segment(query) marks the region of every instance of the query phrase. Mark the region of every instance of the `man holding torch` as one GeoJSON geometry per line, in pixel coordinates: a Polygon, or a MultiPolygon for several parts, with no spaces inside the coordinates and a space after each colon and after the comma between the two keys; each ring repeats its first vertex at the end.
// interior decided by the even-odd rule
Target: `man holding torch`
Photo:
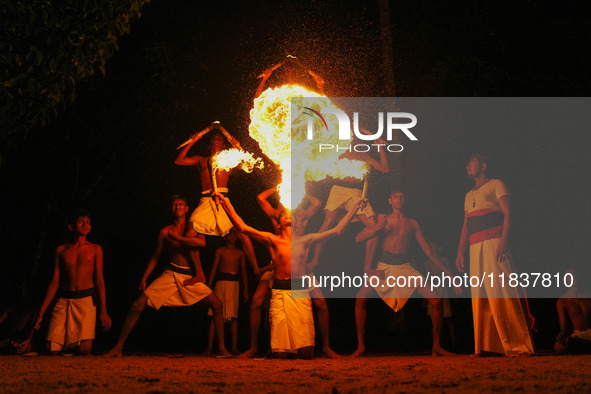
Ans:
{"type": "MultiPolygon", "coordinates": [[[[319,232],[326,231],[332,227],[343,212],[349,209],[353,201],[361,198],[363,200],[362,207],[356,214],[354,220],[359,220],[368,228],[373,227],[376,223],[376,213],[367,201],[368,197],[368,184],[369,172],[364,175],[363,190],[359,189],[356,180],[351,181],[351,177],[339,183],[348,185],[342,186],[336,184],[332,187],[327,201],[325,207],[325,217],[319,232]]],[[[366,153],[351,151],[346,151],[338,158],[345,159],[363,161],[370,168],[385,173],[390,171],[386,154],[385,149],[379,149],[379,162],[366,153]]],[[[319,264],[321,252],[326,243],[319,243],[315,248],[312,258],[308,265],[308,269],[311,271],[319,264]]],[[[366,264],[371,264],[371,260],[377,245],[377,238],[374,237],[366,241],[366,264]]],[[[377,143],[381,144],[385,144],[384,139],[378,138],[377,143]]],[[[368,134],[368,131],[362,129],[363,134],[368,134]]]]}
{"type": "MultiPolygon", "coordinates": [[[[187,230],[189,235],[196,233],[208,235],[223,236],[227,235],[233,226],[225,211],[219,207],[219,200],[211,196],[215,191],[227,196],[228,188],[227,188],[230,172],[223,170],[211,170],[211,158],[226,148],[224,137],[234,148],[242,150],[242,148],[237,140],[229,134],[219,122],[214,122],[203,130],[193,135],[183,144],[178,149],[182,148],[175,160],[175,164],[183,166],[196,166],[200,175],[202,194],[199,204],[190,217],[191,227],[187,230]],[[204,136],[212,131],[209,150],[209,156],[202,156],[198,155],[186,157],[192,146],[204,136]]],[[[257,274],[258,268],[252,243],[248,237],[243,234],[239,233],[239,237],[247,257],[257,274]]]]}

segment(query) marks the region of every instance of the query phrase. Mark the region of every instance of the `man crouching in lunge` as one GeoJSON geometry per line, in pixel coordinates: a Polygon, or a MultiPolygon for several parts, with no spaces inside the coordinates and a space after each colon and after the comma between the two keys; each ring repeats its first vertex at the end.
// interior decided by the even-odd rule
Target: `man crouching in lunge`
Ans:
{"type": "Polygon", "coordinates": [[[97,310],[95,305],[98,297],[100,323],[105,331],[111,327],[111,320],[107,313],[106,305],[105,286],[103,278],[103,254],[102,249],[99,245],[89,242],[86,238],[91,230],[90,215],[86,211],[78,210],[69,222],[68,228],[72,236],[71,241],[57,248],[55,255],[53,275],[35,325],[35,330],[39,330],[44,314],[57,292],[57,301],[52,312],[47,339],[49,352],[56,353],[72,349],[80,355],[87,355],[91,353],[95,330],[97,310]]]}
{"type": "Polygon", "coordinates": [[[205,238],[202,234],[192,237],[181,236],[185,233],[187,223],[186,216],[188,209],[187,200],[183,197],[177,195],[172,197],[172,211],[174,222],[160,231],[157,240],[156,248],[146,268],[139,287],[143,292],[133,303],[125,321],[117,343],[105,356],[121,356],[123,347],[136,322],[147,304],[157,310],[162,306],[188,306],[193,305],[202,300],[213,310],[213,319],[217,334],[220,356],[231,356],[224,346],[224,329],[222,312],[223,308],[220,301],[206,284],[197,248],[205,246],[205,238]],[[146,281],[157,264],[163,248],[167,250],[170,258],[170,262],[162,274],[146,288],[146,281]],[[197,252],[189,254],[189,247],[197,252]]]}
{"type": "Polygon", "coordinates": [[[309,297],[309,289],[292,289],[292,283],[296,285],[298,279],[306,274],[306,264],[309,248],[315,243],[324,241],[342,233],[359,207],[359,202],[354,206],[335,228],[322,233],[315,233],[299,236],[294,233],[292,239],[291,222],[291,215],[289,210],[285,210],[280,214],[278,223],[279,231],[277,235],[272,233],[259,231],[245,224],[243,220],[238,216],[228,199],[221,194],[217,193],[221,203],[238,231],[242,232],[265,245],[270,252],[275,272],[275,278],[273,286],[270,310],[271,330],[271,347],[274,357],[285,358],[292,354],[297,354],[300,358],[311,359],[314,351],[314,340],[315,334],[312,310],[312,303],[309,297]]]}

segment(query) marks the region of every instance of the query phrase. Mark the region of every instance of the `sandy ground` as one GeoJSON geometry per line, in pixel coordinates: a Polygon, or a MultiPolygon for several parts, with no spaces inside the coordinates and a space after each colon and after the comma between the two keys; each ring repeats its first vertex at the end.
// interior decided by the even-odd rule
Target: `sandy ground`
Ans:
{"type": "Polygon", "coordinates": [[[286,390],[290,392],[383,392],[387,391],[406,392],[429,391],[447,392],[464,391],[546,391],[591,392],[591,356],[541,356],[529,358],[488,358],[474,359],[467,356],[448,357],[414,356],[403,355],[337,359],[316,359],[312,361],[290,360],[219,359],[208,357],[186,355],[181,358],[170,358],[166,356],[126,356],[121,358],[46,356],[32,357],[0,356],[0,392],[126,392],[280,392],[286,390]]]}

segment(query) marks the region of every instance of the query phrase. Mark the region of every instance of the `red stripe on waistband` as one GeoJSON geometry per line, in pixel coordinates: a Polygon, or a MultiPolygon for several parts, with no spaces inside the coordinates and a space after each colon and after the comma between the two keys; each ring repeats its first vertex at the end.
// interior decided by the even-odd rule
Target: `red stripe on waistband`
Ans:
{"type": "Polygon", "coordinates": [[[483,216],[492,213],[501,213],[502,211],[495,209],[479,209],[481,210],[476,210],[468,213],[467,212],[466,217],[483,216]]]}
{"type": "Polygon", "coordinates": [[[469,236],[469,243],[470,245],[478,243],[483,241],[492,239],[501,238],[503,230],[503,226],[497,226],[474,233],[469,236]]]}

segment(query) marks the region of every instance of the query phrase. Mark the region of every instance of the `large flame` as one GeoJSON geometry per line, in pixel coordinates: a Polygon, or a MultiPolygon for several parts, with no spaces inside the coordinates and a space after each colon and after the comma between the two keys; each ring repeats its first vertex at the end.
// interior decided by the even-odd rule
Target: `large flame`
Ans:
{"type": "Polygon", "coordinates": [[[318,181],[328,176],[336,178],[354,177],[361,180],[366,171],[363,161],[338,160],[339,153],[336,149],[319,151],[318,143],[346,146],[352,141],[338,140],[338,120],[335,114],[324,114],[329,130],[321,126],[314,127],[314,140],[307,140],[308,119],[302,107],[312,108],[319,113],[326,109],[339,110],[336,106],[326,97],[298,85],[284,85],[277,88],[266,89],[254,102],[254,107],[250,112],[251,122],[249,129],[251,137],[258,142],[262,150],[282,171],[282,180],[278,188],[281,202],[284,206],[291,209],[297,207],[304,197],[306,180],[318,181]],[[290,107],[291,98],[301,98],[300,106],[290,107]],[[294,135],[290,135],[293,126],[294,135]],[[290,110],[293,110],[293,120],[290,110]]]}
{"type": "Polygon", "coordinates": [[[233,168],[240,166],[241,169],[248,173],[252,172],[254,168],[263,169],[264,164],[261,158],[257,158],[255,159],[252,153],[233,148],[224,150],[219,152],[211,158],[212,168],[215,171],[219,170],[223,171],[227,171],[233,168]]]}

